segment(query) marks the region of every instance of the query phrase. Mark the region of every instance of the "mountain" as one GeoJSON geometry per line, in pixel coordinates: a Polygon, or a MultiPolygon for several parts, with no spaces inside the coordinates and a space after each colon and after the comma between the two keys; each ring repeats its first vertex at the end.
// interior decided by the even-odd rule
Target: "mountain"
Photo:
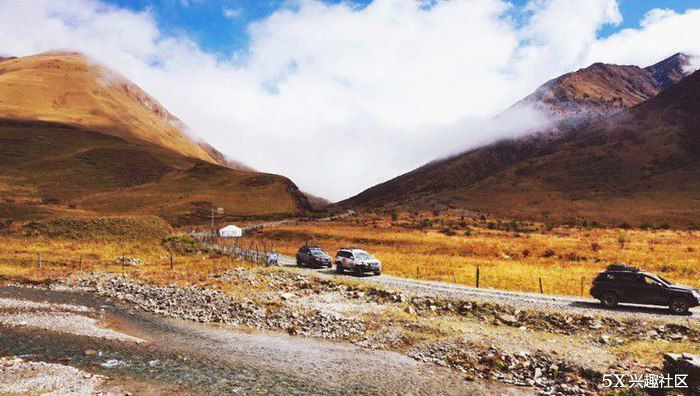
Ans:
{"type": "Polygon", "coordinates": [[[574,72],[568,73],[547,82],[541,86],[533,93],[517,103],[512,107],[532,106],[541,110],[552,119],[574,121],[607,114],[637,105],[655,96],[661,91],[676,83],[686,76],[690,58],[687,54],[678,53],[644,69],[638,66],[597,63],[574,72]]]}
{"type": "Polygon", "coordinates": [[[650,72],[657,86],[663,89],[665,89],[677,83],[689,74],[689,70],[691,57],[689,55],[681,53],[676,53],[676,54],[644,69],[650,72]]]}
{"type": "Polygon", "coordinates": [[[561,221],[580,219],[611,224],[641,222],[684,224],[700,224],[700,72],[696,72],[651,98],[630,108],[623,108],[607,116],[565,128],[557,133],[543,133],[501,142],[471,150],[451,158],[436,161],[369,189],[338,204],[342,207],[379,209],[396,208],[427,209],[462,208],[506,217],[561,221]]]}
{"type": "Polygon", "coordinates": [[[4,118],[20,120],[35,120],[50,121],[87,128],[127,139],[150,142],[178,152],[184,155],[227,166],[233,164],[212,147],[188,135],[186,125],[169,112],[156,100],[126,78],[78,53],[56,52],[18,58],[7,58],[0,60],[0,113],[4,118]]]}
{"type": "Polygon", "coordinates": [[[204,220],[212,206],[223,207],[231,217],[257,216],[262,217],[290,215],[310,209],[308,200],[288,178],[256,172],[229,160],[210,145],[188,135],[186,126],[144,91],[118,74],[75,53],[48,53],[26,57],[0,60],[0,204],[0,217],[15,219],[31,218],[69,213],[157,213],[173,223],[181,224],[204,220]]]}

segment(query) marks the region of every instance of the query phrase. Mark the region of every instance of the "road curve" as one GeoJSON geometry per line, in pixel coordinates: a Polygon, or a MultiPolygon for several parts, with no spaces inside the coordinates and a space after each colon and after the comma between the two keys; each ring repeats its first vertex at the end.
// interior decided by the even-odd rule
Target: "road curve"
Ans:
{"type": "MultiPolygon", "coordinates": [[[[276,257],[278,265],[307,273],[312,273],[323,277],[335,279],[340,278],[351,279],[373,285],[388,287],[408,293],[455,298],[469,300],[486,301],[509,304],[525,309],[544,310],[553,310],[575,314],[593,314],[614,317],[624,317],[636,319],[651,319],[674,323],[686,321],[700,321],[700,307],[692,308],[688,314],[681,316],[673,315],[664,307],[660,307],[637,305],[621,305],[613,309],[602,307],[597,300],[588,298],[521,292],[505,290],[477,288],[458,284],[396,277],[387,275],[375,276],[367,274],[361,275],[336,273],[334,269],[316,269],[297,266],[295,257],[280,254],[276,257]]],[[[232,249],[205,242],[206,246],[226,254],[232,254],[232,249]]],[[[235,248],[236,253],[245,256],[248,252],[242,248],[235,248]]],[[[202,240],[200,234],[191,234],[202,240]]],[[[264,227],[271,224],[263,224],[258,227],[264,227]]]]}

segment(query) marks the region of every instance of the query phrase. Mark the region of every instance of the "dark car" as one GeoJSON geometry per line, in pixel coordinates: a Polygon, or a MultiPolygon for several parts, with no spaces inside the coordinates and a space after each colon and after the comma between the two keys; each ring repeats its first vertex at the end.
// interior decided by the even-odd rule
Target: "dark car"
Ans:
{"type": "Polygon", "coordinates": [[[320,247],[305,245],[300,248],[296,255],[296,260],[297,266],[309,266],[321,268],[322,267],[326,267],[330,268],[332,265],[332,257],[322,249],[320,247]]]}
{"type": "Polygon", "coordinates": [[[638,268],[621,265],[611,265],[604,271],[599,273],[594,280],[590,293],[595,298],[599,300],[605,307],[613,307],[620,303],[627,303],[666,306],[675,314],[684,314],[692,307],[700,305],[700,290],[691,288],[683,285],[674,284],[658,276],[642,271],[638,268]]]}

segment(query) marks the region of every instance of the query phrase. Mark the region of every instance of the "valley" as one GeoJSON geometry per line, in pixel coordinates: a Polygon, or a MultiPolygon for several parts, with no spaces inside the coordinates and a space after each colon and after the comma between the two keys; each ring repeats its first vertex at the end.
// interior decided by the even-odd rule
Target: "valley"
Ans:
{"type": "Polygon", "coordinates": [[[689,56],[680,53],[647,67],[598,63],[551,80],[512,107],[531,106],[551,117],[550,127],[522,137],[501,141],[437,160],[336,204],[304,192],[286,176],[257,171],[206,143],[149,94],[114,71],[76,52],[51,52],[0,61],[0,334],[0,383],[15,392],[150,394],[232,393],[255,394],[541,394],[574,395],[613,394],[600,380],[613,371],[653,376],[664,372],[663,359],[667,353],[700,354],[699,308],[675,316],[661,306],[624,305],[606,309],[589,295],[590,282],[611,263],[631,265],[694,288],[700,287],[700,134],[700,72],[688,72],[689,56]],[[381,261],[381,275],[371,276],[299,267],[294,256],[303,244],[318,245],[333,256],[340,248],[361,247],[381,261]],[[211,232],[231,223],[243,228],[241,238],[214,238],[211,232]]]}

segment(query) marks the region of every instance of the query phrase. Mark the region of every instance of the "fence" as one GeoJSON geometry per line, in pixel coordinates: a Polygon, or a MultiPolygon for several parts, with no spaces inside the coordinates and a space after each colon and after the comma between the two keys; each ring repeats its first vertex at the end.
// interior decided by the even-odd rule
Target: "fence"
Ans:
{"type": "Polygon", "coordinates": [[[264,242],[260,242],[247,238],[221,238],[205,232],[201,233],[192,232],[190,235],[199,241],[206,248],[237,259],[259,264],[270,265],[278,265],[281,258],[286,262],[286,257],[279,254],[275,247],[264,242]]]}
{"type": "Polygon", "coordinates": [[[482,266],[478,265],[455,268],[446,267],[432,270],[428,267],[423,265],[415,265],[415,270],[403,268],[398,269],[398,273],[402,276],[426,281],[445,282],[485,289],[507,290],[545,294],[578,295],[585,297],[590,278],[583,276],[560,277],[552,276],[522,276],[514,277],[505,275],[497,270],[489,272],[489,264],[482,266]]]}

